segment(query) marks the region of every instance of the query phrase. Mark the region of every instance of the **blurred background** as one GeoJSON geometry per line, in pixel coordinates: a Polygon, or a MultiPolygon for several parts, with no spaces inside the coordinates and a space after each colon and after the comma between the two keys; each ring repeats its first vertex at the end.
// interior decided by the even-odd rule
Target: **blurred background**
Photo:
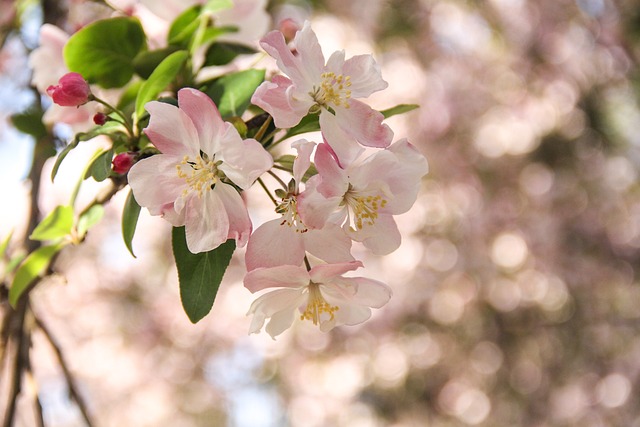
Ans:
{"type": "MultiPolygon", "coordinates": [[[[640,189],[637,182],[640,163],[640,4],[631,0],[330,0],[287,3],[309,17],[326,53],[345,48],[347,56],[373,52],[390,87],[368,101],[380,110],[402,103],[417,103],[420,109],[388,120],[398,139],[406,136],[429,160],[430,170],[413,210],[397,218],[404,244],[393,255],[377,258],[356,246],[355,257],[364,261],[363,275],[387,282],[394,290],[392,301],[361,326],[338,328],[326,334],[301,321],[274,341],[266,334],[247,336],[250,319],[244,316],[254,296],[241,286],[244,273],[242,252],[231,262],[211,314],[193,326],[181,308],[168,224],[143,212],[134,245],[138,258],[131,258],[120,236],[120,216],[125,194],[118,194],[107,207],[107,215],[82,246],[66,249],[55,266],[56,273],[32,293],[32,307],[58,342],[96,426],[316,426],[382,427],[519,426],[640,427],[640,189]]],[[[0,161],[2,209],[0,229],[3,237],[13,228],[19,243],[30,189],[25,182],[33,142],[12,129],[6,118],[31,103],[26,49],[36,47],[40,13],[35,5],[25,28],[7,38],[0,56],[0,161]]],[[[32,338],[33,369],[47,426],[84,426],[49,341],[37,330],[32,338]]],[[[53,186],[47,176],[52,164],[46,164],[39,203],[43,213],[51,210],[64,195],[93,148],[75,149],[63,166],[53,186]]],[[[23,392],[18,405],[17,426],[33,425],[33,398],[23,392]]],[[[10,12],[17,4],[1,1],[0,26],[11,25],[10,12]]],[[[249,198],[257,223],[271,213],[249,198]]],[[[99,4],[68,1],[69,11],[99,4]]],[[[0,375],[1,403],[5,405],[7,384],[0,375]]],[[[275,17],[285,2],[270,2],[275,17]]],[[[96,189],[88,185],[82,192],[90,196],[96,189]]]]}

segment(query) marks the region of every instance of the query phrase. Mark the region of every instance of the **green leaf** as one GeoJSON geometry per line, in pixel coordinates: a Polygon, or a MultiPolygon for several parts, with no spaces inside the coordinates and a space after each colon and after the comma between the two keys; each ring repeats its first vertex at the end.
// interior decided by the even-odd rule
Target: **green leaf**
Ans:
{"type": "Polygon", "coordinates": [[[10,242],[13,235],[13,229],[7,236],[0,244],[0,259],[4,258],[6,254],[6,252],[10,242]]]}
{"type": "Polygon", "coordinates": [[[143,83],[136,99],[135,110],[135,123],[140,118],[145,111],[144,107],[146,103],[156,98],[174,79],[180,71],[188,56],[188,51],[177,51],[166,57],[152,73],[147,81],[143,83]]]}
{"type": "Polygon", "coordinates": [[[96,83],[106,88],[122,87],[132,78],[134,71],[133,60],[136,56],[145,46],[146,37],[140,23],[137,19],[125,17],[100,20],[88,25],[72,35],[66,44],[63,52],[66,63],[70,70],[82,74],[89,82],[96,83]]]}
{"type": "Polygon", "coordinates": [[[175,46],[169,46],[164,48],[150,51],[142,51],[134,58],[133,65],[136,73],[144,79],[148,79],[151,74],[166,57],[179,50],[179,47],[175,46]]]}
{"type": "Polygon", "coordinates": [[[382,111],[381,112],[385,118],[388,118],[395,115],[401,114],[412,111],[420,107],[418,106],[420,105],[412,104],[400,104],[396,106],[382,111]]]}
{"type": "Polygon", "coordinates": [[[133,257],[136,257],[133,251],[132,244],[133,237],[134,237],[141,208],[135,199],[132,191],[131,190],[125,202],[122,218],[122,230],[124,242],[127,248],[133,257]]]}
{"type": "Polygon", "coordinates": [[[77,232],[80,238],[84,237],[88,230],[95,225],[101,220],[104,215],[104,207],[101,205],[94,205],[88,210],[82,214],[78,220],[77,228],[77,232]]]}
{"type": "Polygon", "coordinates": [[[223,118],[234,116],[241,116],[249,105],[252,96],[256,89],[264,80],[265,70],[258,70],[250,69],[226,75],[213,82],[211,86],[207,89],[207,93],[215,102],[223,118]]]}
{"type": "Polygon", "coordinates": [[[210,0],[203,6],[203,12],[215,13],[224,10],[232,8],[234,4],[232,0],[210,0]]]}
{"type": "Polygon", "coordinates": [[[181,299],[184,310],[192,323],[196,323],[209,313],[213,305],[218,289],[236,246],[235,240],[230,239],[214,250],[196,254],[191,253],[187,247],[184,227],[174,227],[172,234],[172,246],[178,272],[181,299]]]}
{"type": "Polygon", "coordinates": [[[199,17],[201,9],[201,5],[196,5],[186,10],[175,19],[171,25],[167,37],[169,45],[179,45],[183,47],[188,47],[189,41],[198,27],[199,25],[199,17]]]}
{"type": "Polygon", "coordinates": [[[29,237],[30,239],[39,241],[52,240],[64,237],[70,234],[73,226],[74,217],[73,208],[68,205],[62,205],[57,207],[44,218],[36,227],[29,237]]]}
{"type": "Polygon", "coordinates": [[[30,109],[23,112],[15,114],[11,117],[12,125],[18,130],[32,136],[37,140],[47,136],[48,132],[42,121],[43,111],[36,109],[30,109]]]}
{"type": "Polygon", "coordinates": [[[54,180],[61,164],[64,159],[70,151],[78,146],[80,142],[88,141],[100,135],[109,135],[113,140],[116,134],[121,133],[123,129],[122,125],[116,122],[107,122],[105,125],[96,127],[88,132],[76,134],[74,140],[70,143],[59,153],[51,173],[51,180],[54,180]]]}
{"type": "Polygon", "coordinates": [[[8,262],[6,264],[3,272],[0,276],[3,280],[20,265],[27,255],[23,253],[19,253],[10,258],[8,262]]]}
{"type": "Polygon", "coordinates": [[[107,179],[110,175],[112,167],[113,150],[111,149],[104,152],[95,158],[94,158],[88,171],[88,175],[84,175],[86,179],[88,176],[92,176],[97,182],[101,182],[107,179]]]}
{"type": "Polygon", "coordinates": [[[299,124],[289,129],[285,134],[282,140],[301,134],[311,132],[320,131],[319,114],[310,114],[304,117],[303,117],[299,124]]]}
{"type": "Polygon", "coordinates": [[[67,244],[59,242],[58,244],[47,246],[43,246],[34,251],[25,259],[16,272],[13,282],[9,291],[9,301],[12,307],[15,307],[20,297],[33,281],[46,271],[55,255],[67,244]]]}
{"type": "Polygon", "coordinates": [[[213,43],[207,50],[205,57],[205,66],[218,66],[225,65],[229,63],[240,54],[252,54],[256,52],[255,50],[249,47],[238,44],[228,43],[213,43]]]}

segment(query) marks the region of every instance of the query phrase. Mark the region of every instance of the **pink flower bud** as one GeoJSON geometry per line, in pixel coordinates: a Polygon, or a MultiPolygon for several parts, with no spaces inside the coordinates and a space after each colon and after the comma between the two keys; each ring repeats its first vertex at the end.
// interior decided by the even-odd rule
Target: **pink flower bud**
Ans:
{"type": "Polygon", "coordinates": [[[63,106],[79,106],[84,104],[89,101],[89,97],[91,92],[88,84],[80,74],[71,72],[66,74],[59,79],[59,84],[54,86],[52,85],[47,88],[47,94],[53,99],[54,103],[63,106]]]}
{"type": "Polygon", "coordinates": [[[112,162],[113,170],[115,173],[123,175],[127,173],[134,163],[136,156],[136,154],[132,152],[126,152],[116,155],[112,162]]]}
{"type": "Polygon", "coordinates": [[[93,122],[97,125],[101,126],[105,124],[107,120],[107,115],[101,112],[97,112],[93,117],[93,122]]]}

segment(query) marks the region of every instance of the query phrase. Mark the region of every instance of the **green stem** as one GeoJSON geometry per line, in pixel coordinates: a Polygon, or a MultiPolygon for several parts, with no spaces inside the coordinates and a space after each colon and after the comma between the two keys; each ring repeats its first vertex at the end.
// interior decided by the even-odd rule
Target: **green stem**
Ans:
{"type": "Polygon", "coordinates": [[[129,123],[128,119],[123,112],[101,99],[92,94],[90,97],[90,100],[93,100],[105,106],[119,116],[123,120],[118,122],[124,125],[128,132],[131,137],[135,136],[132,125],[129,123]]]}
{"type": "Polygon", "coordinates": [[[260,185],[265,191],[269,197],[276,207],[278,206],[278,202],[277,201],[273,196],[261,178],[258,178],[257,181],[260,185]]]}

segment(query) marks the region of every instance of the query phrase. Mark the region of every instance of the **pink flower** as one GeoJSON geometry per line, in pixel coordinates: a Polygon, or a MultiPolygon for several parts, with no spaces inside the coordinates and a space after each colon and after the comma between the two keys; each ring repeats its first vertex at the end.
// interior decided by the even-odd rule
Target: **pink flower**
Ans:
{"type": "Polygon", "coordinates": [[[341,166],[333,151],[327,144],[320,144],[317,148],[314,160],[319,174],[310,179],[305,190],[298,198],[300,215],[308,226],[314,228],[323,228],[327,221],[339,224],[351,238],[362,243],[374,253],[380,255],[389,254],[399,247],[401,238],[393,216],[408,211],[416,200],[422,177],[429,171],[426,159],[409,143],[404,139],[393,144],[387,149],[378,151],[361,161],[355,162],[345,167],[341,166]]]}
{"type": "Polygon", "coordinates": [[[112,161],[113,169],[115,173],[123,175],[127,173],[133,165],[137,156],[134,152],[124,152],[116,155],[112,161]]]}
{"type": "Polygon", "coordinates": [[[270,319],[264,330],[274,338],[290,327],[295,319],[297,309],[301,313],[300,319],[312,321],[314,325],[319,325],[321,330],[326,332],[339,325],[355,325],[363,322],[371,316],[371,308],[380,308],[388,302],[392,293],[390,288],[381,282],[361,277],[342,277],[346,273],[363,266],[360,260],[342,263],[317,265],[308,271],[303,267],[287,265],[269,268],[261,268],[251,271],[245,277],[243,285],[253,293],[266,289],[276,288],[256,298],[247,313],[253,315],[249,333],[258,333],[262,328],[266,319],[270,319]]]}
{"type": "Polygon", "coordinates": [[[79,73],[71,72],[62,76],[59,80],[58,85],[52,85],[47,88],[47,94],[53,99],[54,103],[63,106],[79,106],[88,102],[91,94],[91,91],[88,84],[79,73]]]}
{"type": "Polygon", "coordinates": [[[282,217],[264,223],[254,231],[249,240],[245,256],[246,268],[250,271],[260,267],[272,267],[282,265],[301,265],[307,252],[327,262],[334,262],[353,261],[350,251],[351,247],[351,239],[343,233],[340,227],[329,222],[322,229],[312,230],[308,229],[302,221],[297,210],[297,197],[299,193],[299,185],[310,164],[310,159],[315,143],[304,140],[299,140],[291,144],[299,152],[293,164],[294,188],[283,196],[281,201],[276,210],[282,217]]]}
{"type": "Polygon", "coordinates": [[[387,125],[382,124],[384,116],[355,98],[366,98],[371,94],[387,87],[387,83],[382,79],[379,67],[370,55],[359,55],[346,60],[344,51],[335,52],[326,63],[316,36],[312,29],[307,21],[302,30],[297,33],[294,42],[296,55],[289,49],[281,32],[273,31],[267,34],[261,41],[261,45],[267,53],[276,59],[278,67],[289,77],[276,76],[269,82],[261,83],[252,98],[252,102],[271,114],[277,127],[282,128],[289,128],[294,126],[311,111],[320,111],[321,118],[326,115],[335,115],[335,120],[354,140],[363,145],[374,147],[388,147],[393,137],[393,133],[387,125]]]}
{"type": "Polygon", "coordinates": [[[210,251],[230,238],[236,239],[238,246],[244,246],[251,232],[252,226],[244,203],[236,187],[246,191],[258,177],[272,166],[273,158],[255,139],[242,140],[236,129],[229,123],[223,121],[217,108],[208,96],[194,89],[184,88],[178,92],[178,108],[170,104],[153,101],[145,106],[150,115],[150,122],[145,132],[151,141],[163,153],[138,161],[128,173],[129,183],[139,204],[148,208],[152,215],[161,215],[174,226],[185,225],[187,245],[192,253],[210,251]]]}

